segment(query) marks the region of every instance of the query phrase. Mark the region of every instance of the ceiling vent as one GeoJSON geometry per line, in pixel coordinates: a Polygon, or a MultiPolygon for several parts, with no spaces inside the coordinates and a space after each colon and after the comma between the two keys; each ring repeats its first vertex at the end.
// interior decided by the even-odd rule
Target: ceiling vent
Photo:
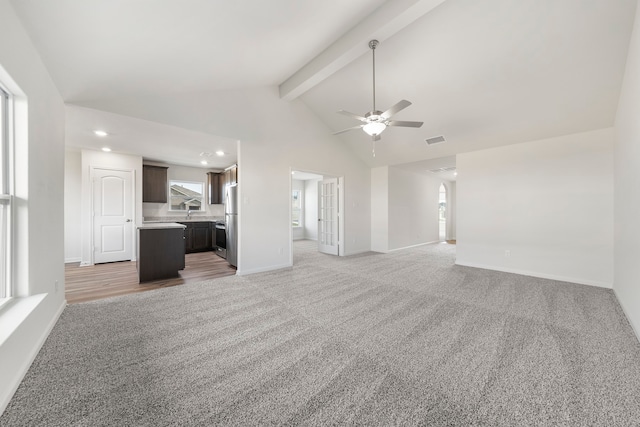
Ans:
{"type": "Polygon", "coordinates": [[[432,137],[425,140],[428,145],[431,145],[445,142],[445,140],[444,136],[435,136],[437,137],[432,137]]]}
{"type": "Polygon", "coordinates": [[[455,165],[450,167],[446,167],[435,169],[429,170],[429,172],[435,173],[448,172],[455,171],[456,169],[455,165]]]}

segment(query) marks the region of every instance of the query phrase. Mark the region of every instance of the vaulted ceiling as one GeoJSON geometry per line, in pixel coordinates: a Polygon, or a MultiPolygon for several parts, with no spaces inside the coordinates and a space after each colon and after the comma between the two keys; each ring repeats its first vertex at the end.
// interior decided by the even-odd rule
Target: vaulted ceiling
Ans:
{"type": "MultiPolygon", "coordinates": [[[[110,113],[133,115],[130,99],[170,99],[192,93],[214,93],[265,86],[277,86],[283,99],[300,99],[327,125],[329,133],[359,124],[355,120],[335,113],[341,108],[362,115],[372,109],[372,58],[367,43],[374,38],[380,41],[376,54],[376,107],[382,111],[404,98],[414,104],[394,116],[399,120],[425,121],[420,129],[388,128],[376,146],[376,158],[371,156],[371,140],[360,129],[337,136],[370,166],[402,164],[452,156],[457,153],[613,126],[637,0],[327,0],[320,2],[293,0],[182,0],[93,0],[11,0],[66,103],[100,110],[107,104],[110,113]],[[429,147],[424,139],[443,134],[447,142],[429,147]]],[[[154,120],[170,125],[179,124],[175,111],[148,104],[158,113],[154,120]]],[[[74,121],[77,145],[91,145],[91,138],[81,117],[74,121]]],[[[186,132],[207,132],[207,127],[192,121],[186,132]]],[[[84,109],[76,109],[74,114],[82,116],[84,109]]]]}

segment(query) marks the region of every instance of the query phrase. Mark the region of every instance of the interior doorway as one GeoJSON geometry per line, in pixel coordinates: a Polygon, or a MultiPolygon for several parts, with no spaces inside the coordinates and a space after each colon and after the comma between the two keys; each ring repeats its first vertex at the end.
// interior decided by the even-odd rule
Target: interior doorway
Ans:
{"type": "Polygon", "coordinates": [[[439,241],[445,241],[447,236],[446,229],[447,231],[447,190],[445,185],[441,182],[439,189],[439,213],[438,217],[439,223],[439,241]]]}
{"type": "Polygon", "coordinates": [[[304,246],[306,251],[310,250],[335,255],[341,255],[340,237],[343,230],[340,221],[340,214],[342,199],[342,179],[321,173],[291,169],[291,208],[290,212],[291,224],[292,257],[290,262],[295,262],[293,255],[295,247],[300,248],[304,246]]]}

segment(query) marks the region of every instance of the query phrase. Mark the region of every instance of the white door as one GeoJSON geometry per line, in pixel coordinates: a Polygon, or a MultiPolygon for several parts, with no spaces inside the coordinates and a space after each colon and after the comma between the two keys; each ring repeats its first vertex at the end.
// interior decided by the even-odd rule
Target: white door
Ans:
{"type": "Polygon", "coordinates": [[[339,210],[338,201],[339,187],[337,178],[319,180],[318,197],[318,250],[321,252],[334,255],[338,255],[339,232],[339,210]]]}
{"type": "Polygon", "coordinates": [[[127,171],[100,169],[94,169],[93,173],[94,251],[94,263],[101,263],[131,260],[133,252],[132,243],[133,217],[132,194],[132,171],[127,171]]]}

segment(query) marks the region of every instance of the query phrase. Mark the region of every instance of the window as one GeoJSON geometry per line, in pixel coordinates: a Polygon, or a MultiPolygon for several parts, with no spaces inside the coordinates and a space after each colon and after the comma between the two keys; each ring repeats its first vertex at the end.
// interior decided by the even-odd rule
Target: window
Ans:
{"type": "Polygon", "coordinates": [[[292,190],[292,227],[302,227],[302,190],[292,190]]]}
{"type": "Polygon", "coordinates": [[[11,135],[10,117],[11,109],[11,98],[8,92],[0,84],[0,304],[11,296],[10,279],[10,252],[11,237],[10,233],[11,207],[11,181],[10,183],[11,135]]]}
{"type": "Polygon", "coordinates": [[[204,203],[204,182],[190,182],[186,181],[170,180],[170,211],[201,211],[205,210],[204,203]]]}

